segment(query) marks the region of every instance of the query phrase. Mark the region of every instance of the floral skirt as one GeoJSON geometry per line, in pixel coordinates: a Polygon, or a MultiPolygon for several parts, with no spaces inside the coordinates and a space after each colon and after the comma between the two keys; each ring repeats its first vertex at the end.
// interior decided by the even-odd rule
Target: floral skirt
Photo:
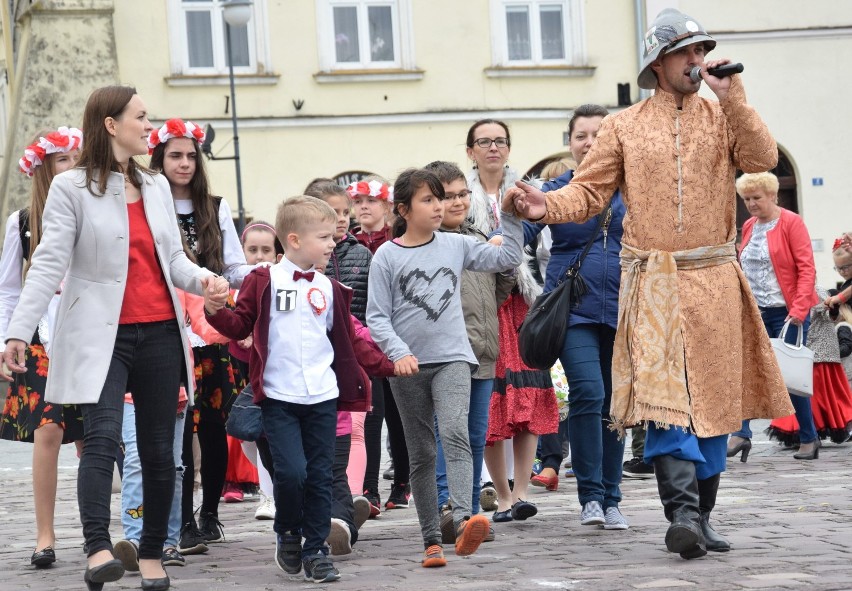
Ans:
{"type": "Polygon", "coordinates": [[[489,420],[486,440],[488,444],[514,437],[517,433],[528,432],[538,435],[558,432],[559,411],[550,372],[530,368],[522,362],[518,349],[518,330],[529,308],[520,294],[514,292],[498,310],[499,332],[499,353],[496,365],[495,389],[490,400],[489,420]]]}
{"type": "Polygon", "coordinates": [[[51,423],[60,425],[64,429],[63,444],[83,439],[83,421],[79,406],[57,404],[46,402],[44,398],[49,363],[47,355],[36,333],[26,351],[25,363],[26,369],[25,373],[13,374],[15,380],[9,384],[0,423],[0,439],[33,443],[34,431],[43,425],[51,423]]]}
{"type": "Polygon", "coordinates": [[[228,343],[214,344],[193,348],[195,368],[194,424],[198,425],[199,421],[225,423],[232,405],[238,394],[245,385],[245,378],[241,375],[237,363],[233,362],[228,349],[228,343]]]}

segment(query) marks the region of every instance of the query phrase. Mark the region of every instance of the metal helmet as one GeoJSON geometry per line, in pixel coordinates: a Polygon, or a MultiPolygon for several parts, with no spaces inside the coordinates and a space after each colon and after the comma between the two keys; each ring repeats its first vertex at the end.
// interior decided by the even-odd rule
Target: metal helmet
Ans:
{"type": "Polygon", "coordinates": [[[697,21],[673,8],[666,8],[658,14],[651,26],[645,34],[643,40],[643,55],[642,68],[639,74],[637,82],[640,88],[654,90],[657,85],[657,79],[650,65],[661,55],[685,46],[697,43],[704,43],[707,52],[716,47],[716,41],[710,36],[706,32],[697,21]]]}

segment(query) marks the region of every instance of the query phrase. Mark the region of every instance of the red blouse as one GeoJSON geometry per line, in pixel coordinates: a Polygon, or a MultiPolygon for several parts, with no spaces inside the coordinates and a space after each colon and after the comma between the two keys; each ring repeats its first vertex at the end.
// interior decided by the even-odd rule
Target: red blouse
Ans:
{"type": "Polygon", "coordinates": [[[124,296],[119,320],[119,324],[144,323],[162,321],[176,318],[174,306],[156,254],[153,237],[146,218],[143,199],[127,204],[129,224],[129,249],[128,272],[124,296]]]}

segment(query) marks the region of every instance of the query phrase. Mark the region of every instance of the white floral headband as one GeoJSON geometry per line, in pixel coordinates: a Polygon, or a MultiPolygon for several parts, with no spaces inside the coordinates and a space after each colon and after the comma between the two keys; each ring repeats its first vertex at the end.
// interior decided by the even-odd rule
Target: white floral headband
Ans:
{"type": "Polygon", "coordinates": [[[199,144],[203,144],[205,137],[204,130],[198,125],[190,121],[184,121],[178,118],[168,119],[161,128],[153,130],[149,136],[148,142],[149,156],[158,145],[166,143],[170,139],[183,137],[195,140],[199,144]]]}
{"type": "Polygon", "coordinates": [[[71,128],[63,126],[41,138],[36,142],[25,148],[23,157],[19,160],[20,171],[32,177],[36,168],[43,163],[47,155],[57,153],[66,153],[82,147],[83,134],[79,128],[71,128]]]}
{"type": "Polygon", "coordinates": [[[376,180],[368,181],[359,181],[350,183],[346,190],[349,196],[353,198],[359,195],[366,195],[390,202],[393,202],[393,187],[376,180]]]}

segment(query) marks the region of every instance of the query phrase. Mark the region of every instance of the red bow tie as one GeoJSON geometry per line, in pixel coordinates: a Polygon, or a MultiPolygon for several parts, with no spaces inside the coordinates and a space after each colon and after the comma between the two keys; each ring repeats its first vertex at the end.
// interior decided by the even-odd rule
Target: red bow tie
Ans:
{"type": "Polygon", "coordinates": [[[313,280],[315,273],[314,271],[303,272],[296,269],[293,274],[293,281],[297,281],[301,279],[305,279],[310,282],[313,280]]]}

